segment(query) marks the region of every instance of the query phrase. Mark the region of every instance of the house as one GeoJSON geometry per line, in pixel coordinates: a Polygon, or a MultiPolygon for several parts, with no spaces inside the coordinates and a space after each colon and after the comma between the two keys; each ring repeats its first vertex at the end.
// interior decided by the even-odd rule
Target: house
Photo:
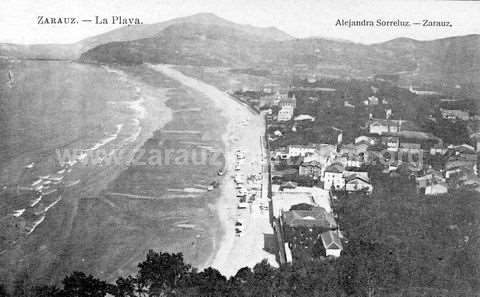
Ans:
{"type": "Polygon", "coordinates": [[[284,189],[295,189],[297,187],[297,183],[292,181],[288,181],[283,183],[280,185],[280,190],[282,191],[284,189]]]}
{"type": "Polygon", "coordinates": [[[302,162],[302,163],[299,167],[299,175],[302,176],[308,176],[312,177],[316,179],[321,176],[321,163],[317,161],[312,161],[308,162],[302,162]]]}
{"type": "Polygon", "coordinates": [[[274,159],[281,159],[285,160],[289,158],[288,148],[284,147],[282,147],[271,151],[270,154],[271,158],[274,159]]]}
{"type": "Polygon", "coordinates": [[[443,118],[449,120],[461,120],[466,121],[470,119],[470,115],[468,111],[458,110],[445,109],[441,108],[440,110],[442,117],[443,118]]]}
{"type": "Polygon", "coordinates": [[[308,154],[313,154],[316,152],[317,146],[313,144],[314,145],[289,145],[288,148],[288,156],[291,157],[297,157],[301,156],[303,157],[307,155],[308,154]]]}
{"type": "Polygon", "coordinates": [[[288,107],[292,107],[290,108],[295,109],[296,107],[296,98],[294,94],[292,97],[288,98],[282,97],[284,98],[280,99],[279,105],[281,108],[288,107]]]}
{"type": "Polygon", "coordinates": [[[340,257],[343,247],[340,239],[339,232],[341,231],[336,230],[334,231],[328,231],[321,234],[321,240],[326,252],[326,256],[340,257]]]}
{"type": "Polygon", "coordinates": [[[423,149],[421,148],[421,144],[415,143],[401,142],[397,152],[398,153],[397,158],[400,161],[412,163],[416,163],[420,168],[423,166],[423,149]]]}
{"type": "MultiPolygon", "coordinates": [[[[283,211],[278,221],[279,228],[276,228],[277,236],[280,238],[281,246],[285,247],[285,258],[286,262],[294,260],[298,254],[309,253],[313,255],[315,244],[318,241],[321,234],[329,231],[336,230],[338,227],[332,214],[326,212],[325,208],[319,207],[308,207],[308,205],[294,205],[297,207],[288,211],[283,211]],[[292,254],[289,258],[288,253],[292,254]]],[[[327,240],[330,250],[334,249],[334,246],[327,240]]]]}
{"type": "Polygon", "coordinates": [[[443,155],[447,152],[447,148],[444,147],[443,143],[435,143],[434,145],[430,147],[430,154],[433,155],[443,155]]]}
{"type": "Polygon", "coordinates": [[[426,170],[425,174],[420,176],[416,176],[417,189],[423,189],[430,185],[441,182],[441,183],[445,183],[446,181],[445,177],[443,175],[440,171],[431,168],[427,170],[426,170]]]}
{"type": "Polygon", "coordinates": [[[320,228],[325,230],[323,231],[331,230],[335,230],[337,227],[337,225],[332,214],[328,213],[324,208],[320,207],[312,207],[308,210],[296,210],[282,211],[281,220],[281,225],[284,227],[288,227],[292,228],[299,227],[315,227],[320,228]]]}
{"type": "Polygon", "coordinates": [[[448,192],[448,188],[446,183],[444,182],[440,182],[438,183],[432,184],[427,186],[425,189],[425,195],[439,195],[444,194],[448,192]]]}
{"type": "Polygon", "coordinates": [[[380,135],[385,133],[398,132],[401,130],[402,121],[398,120],[382,119],[373,119],[369,121],[369,133],[372,134],[376,134],[380,135]]]}
{"type": "Polygon", "coordinates": [[[477,161],[477,156],[476,154],[466,153],[461,153],[457,152],[453,155],[449,156],[445,165],[445,168],[447,171],[453,168],[463,167],[473,169],[471,170],[476,171],[477,161]]]}
{"type": "Polygon", "coordinates": [[[291,120],[294,111],[294,107],[290,106],[284,106],[279,110],[277,118],[278,121],[287,121],[291,120]]]}
{"type": "Polygon", "coordinates": [[[279,218],[283,211],[289,211],[292,206],[304,203],[316,206],[314,198],[312,194],[307,192],[298,192],[280,191],[276,191],[272,193],[272,197],[271,202],[272,206],[271,209],[273,218],[279,218]]]}
{"type": "Polygon", "coordinates": [[[400,142],[399,137],[391,136],[385,136],[387,137],[382,137],[382,143],[383,143],[387,146],[387,150],[392,151],[397,151],[400,145],[400,142]]]}
{"type": "Polygon", "coordinates": [[[329,190],[333,187],[332,186],[336,189],[343,189],[345,186],[345,180],[343,174],[344,170],[345,172],[345,167],[341,164],[337,163],[333,163],[326,168],[324,172],[324,176],[323,180],[324,184],[324,188],[325,190],[329,190]]]}
{"type": "Polygon", "coordinates": [[[351,192],[366,191],[367,193],[371,193],[373,191],[373,187],[369,181],[369,179],[354,174],[354,175],[347,176],[345,179],[345,189],[347,192],[351,192]]]}

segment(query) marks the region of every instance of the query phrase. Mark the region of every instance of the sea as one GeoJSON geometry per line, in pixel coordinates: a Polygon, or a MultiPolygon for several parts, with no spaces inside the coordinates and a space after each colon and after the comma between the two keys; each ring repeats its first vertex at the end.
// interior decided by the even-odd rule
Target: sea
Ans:
{"type": "Polygon", "coordinates": [[[222,135],[226,123],[207,99],[143,66],[126,68],[84,64],[68,61],[48,61],[0,59],[0,282],[9,285],[19,281],[34,284],[57,284],[68,274],[76,269],[112,282],[117,277],[135,273],[137,264],[142,260],[148,250],[182,252],[190,263],[199,267],[213,256],[221,231],[215,209],[220,179],[216,172],[224,166],[222,135]]]}

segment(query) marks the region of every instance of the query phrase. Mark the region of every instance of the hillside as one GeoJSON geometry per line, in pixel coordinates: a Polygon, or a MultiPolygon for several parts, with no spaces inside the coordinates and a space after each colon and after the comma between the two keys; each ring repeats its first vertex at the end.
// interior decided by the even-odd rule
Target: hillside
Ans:
{"type": "Polygon", "coordinates": [[[179,25],[188,23],[192,23],[206,26],[217,26],[241,32],[253,37],[257,40],[264,41],[277,41],[293,39],[294,38],[274,27],[264,28],[256,27],[249,25],[236,24],[210,13],[201,13],[190,16],[177,18],[160,23],[129,26],[125,26],[99,35],[84,39],[74,44],[60,44],[62,45],[53,44],[23,45],[0,43],[0,56],[7,56],[21,58],[48,59],[76,59],[80,57],[81,53],[103,44],[122,41],[129,41],[154,37],[165,29],[173,25],[179,25]]]}
{"type": "Polygon", "coordinates": [[[366,77],[378,74],[400,74],[403,83],[425,83],[441,85],[461,84],[478,85],[480,70],[480,35],[472,35],[448,38],[430,41],[421,41],[405,38],[400,38],[378,44],[369,45],[319,38],[273,40],[273,38],[259,39],[256,31],[243,30],[241,26],[223,25],[220,21],[214,24],[182,23],[168,26],[152,37],[133,41],[108,43],[89,50],[81,55],[81,61],[90,62],[132,64],[143,62],[209,66],[251,67],[267,69],[277,73],[294,72],[301,75],[311,73],[350,77],[366,77]]]}
{"type": "Polygon", "coordinates": [[[234,23],[210,13],[200,13],[190,16],[178,18],[159,23],[122,27],[112,31],[82,40],[78,43],[83,52],[84,51],[99,45],[111,42],[120,41],[129,41],[153,37],[160,32],[170,26],[187,23],[193,23],[203,25],[214,25],[237,30],[244,32],[256,37],[259,40],[274,40],[278,41],[292,39],[293,37],[273,27],[267,28],[261,28],[248,25],[242,25],[234,23]]]}

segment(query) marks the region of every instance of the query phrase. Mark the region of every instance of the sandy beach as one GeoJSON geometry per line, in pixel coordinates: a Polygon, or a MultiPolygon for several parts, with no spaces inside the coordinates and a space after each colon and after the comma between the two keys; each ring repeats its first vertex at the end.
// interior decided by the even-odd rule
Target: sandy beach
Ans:
{"type": "Polygon", "coordinates": [[[167,65],[148,65],[153,69],[208,97],[221,112],[222,116],[228,119],[227,129],[222,138],[225,144],[226,172],[221,185],[221,193],[216,205],[216,209],[224,231],[220,241],[214,243],[214,253],[210,259],[206,259],[205,263],[201,268],[211,266],[228,276],[234,275],[239,269],[246,266],[251,267],[266,258],[271,265],[277,266],[275,255],[268,251],[269,239],[273,237],[273,231],[269,223],[269,216],[268,209],[261,207],[269,204],[266,195],[266,162],[261,138],[265,130],[265,125],[263,116],[254,113],[222,91],[212,86],[193,78],[187,76],[167,65]],[[259,190],[253,201],[249,203],[247,208],[241,209],[236,208],[240,199],[236,195],[237,191],[235,182],[232,177],[236,174],[244,176],[255,175],[259,177],[258,183],[265,191],[259,190]],[[243,228],[241,234],[235,233],[235,224],[238,220],[242,222],[243,228]],[[244,152],[245,157],[238,167],[236,151],[244,152]]]}

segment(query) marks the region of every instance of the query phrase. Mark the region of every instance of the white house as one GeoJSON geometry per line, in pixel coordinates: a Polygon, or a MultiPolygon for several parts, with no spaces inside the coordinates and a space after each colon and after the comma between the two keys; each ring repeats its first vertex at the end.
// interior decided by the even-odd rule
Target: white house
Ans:
{"type": "Polygon", "coordinates": [[[362,177],[355,175],[353,175],[346,178],[345,189],[345,190],[349,192],[366,191],[370,194],[373,190],[373,186],[370,184],[369,180],[362,177]]]}
{"type": "Polygon", "coordinates": [[[400,129],[401,121],[395,120],[390,120],[376,119],[369,122],[369,133],[374,134],[380,134],[387,133],[398,132],[402,129],[400,129]]]}
{"type": "Polygon", "coordinates": [[[425,195],[439,195],[444,194],[448,192],[448,188],[446,183],[444,182],[440,182],[438,183],[432,184],[427,186],[425,189],[425,195]]]}
{"type": "Polygon", "coordinates": [[[345,170],[344,166],[340,164],[336,163],[334,163],[327,167],[324,172],[324,189],[326,190],[330,190],[332,186],[336,189],[343,189],[345,185],[345,179],[343,175],[343,173],[345,170]]]}
{"type": "Polygon", "coordinates": [[[342,249],[343,249],[339,234],[339,231],[328,231],[321,234],[321,239],[324,247],[326,251],[326,256],[340,257],[342,249]]]}
{"type": "Polygon", "coordinates": [[[316,145],[289,145],[288,148],[288,153],[289,157],[292,157],[305,156],[308,154],[314,154],[316,151],[316,145]]]}
{"type": "Polygon", "coordinates": [[[279,110],[277,120],[280,121],[287,121],[291,120],[292,116],[293,116],[294,108],[292,105],[287,105],[285,106],[284,106],[279,110]]]}

